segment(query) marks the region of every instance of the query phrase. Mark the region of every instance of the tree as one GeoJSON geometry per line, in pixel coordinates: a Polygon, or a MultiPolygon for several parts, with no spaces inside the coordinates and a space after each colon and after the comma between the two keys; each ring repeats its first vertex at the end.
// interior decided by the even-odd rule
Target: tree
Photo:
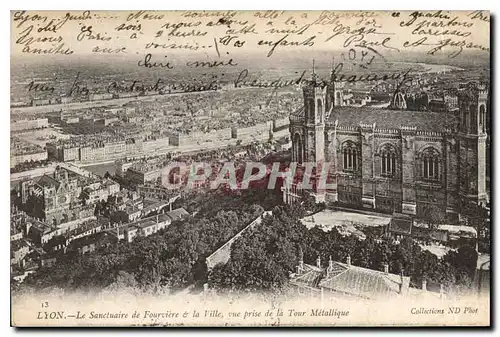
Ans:
{"type": "MultiPolygon", "coordinates": [[[[100,247],[95,251],[83,256],[63,254],[54,267],[41,269],[35,274],[27,278],[25,283],[37,287],[56,285],[66,289],[100,289],[116,283],[121,271],[132,275],[138,287],[153,293],[184,288],[193,283],[199,287],[207,281],[212,287],[222,290],[264,290],[283,291],[287,289],[289,274],[297,270],[299,251],[303,252],[304,263],[314,264],[319,255],[325,267],[330,256],[336,261],[345,262],[349,255],[353,264],[372,269],[383,270],[383,265],[389,261],[390,273],[404,272],[417,287],[424,279],[450,287],[468,287],[472,279],[478,255],[471,246],[463,246],[456,252],[450,252],[441,260],[428,251],[422,251],[418,244],[410,238],[405,238],[398,244],[380,240],[379,234],[369,232],[364,241],[354,236],[343,236],[335,229],[326,232],[316,226],[308,230],[299,220],[307,213],[304,205],[282,205],[273,207],[271,216],[266,216],[261,223],[247,230],[233,243],[228,264],[216,266],[207,276],[206,258],[242,230],[264,210],[257,200],[265,194],[243,194],[238,197],[228,194],[207,194],[202,196],[196,194],[190,198],[198,202],[206,200],[206,204],[194,206],[198,213],[189,219],[175,222],[157,233],[147,237],[138,237],[131,243],[122,241],[112,245],[100,247]]],[[[100,214],[108,203],[96,203],[96,214],[100,214]]]]}
{"type": "Polygon", "coordinates": [[[230,261],[224,266],[216,266],[209,275],[209,282],[215,289],[236,290],[282,290],[287,284],[289,273],[293,272],[297,263],[298,249],[307,229],[295,219],[290,218],[286,207],[274,207],[272,216],[264,218],[261,224],[257,226],[252,230],[245,232],[232,246],[230,261]]]}
{"type": "Polygon", "coordinates": [[[461,202],[463,206],[463,210],[461,214],[466,224],[472,226],[476,229],[477,233],[477,243],[478,249],[481,248],[481,251],[489,253],[490,249],[490,222],[488,209],[474,202],[466,201],[461,202]]]}
{"type": "Polygon", "coordinates": [[[420,252],[420,254],[416,255],[414,265],[413,276],[411,280],[414,284],[419,285],[424,279],[426,280],[432,277],[440,262],[437,256],[426,250],[420,252]]]}
{"type": "Polygon", "coordinates": [[[430,204],[426,206],[423,209],[422,219],[426,221],[429,226],[429,228],[434,228],[439,225],[444,224],[446,224],[446,217],[444,211],[440,208],[434,204],[430,204]]]}
{"type": "Polygon", "coordinates": [[[477,267],[477,263],[478,255],[476,251],[472,246],[468,245],[464,245],[459,247],[457,251],[450,251],[443,257],[443,261],[450,263],[455,269],[465,271],[471,278],[473,277],[477,267]]]}
{"type": "Polygon", "coordinates": [[[94,216],[98,217],[101,214],[102,210],[102,206],[100,202],[97,202],[95,205],[94,212],[94,216]]]}

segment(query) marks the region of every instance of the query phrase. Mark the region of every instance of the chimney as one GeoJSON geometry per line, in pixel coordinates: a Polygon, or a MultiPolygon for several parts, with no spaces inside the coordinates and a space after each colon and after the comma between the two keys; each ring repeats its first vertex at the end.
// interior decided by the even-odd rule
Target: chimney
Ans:
{"type": "Polygon", "coordinates": [[[387,274],[389,273],[389,267],[388,263],[384,263],[384,273],[387,274]]]}
{"type": "Polygon", "coordinates": [[[427,283],[425,277],[422,281],[422,290],[427,291],[427,283]]]}
{"type": "Polygon", "coordinates": [[[347,257],[347,265],[350,266],[351,264],[351,258],[349,254],[347,257]]]}
{"type": "Polygon", "coordinates": [[[331,276],[330,275],[333,269],[333,261],[331,255],[329,258],[329,263],[327,271],[327,276],[331,276]]]}
{"type": "Polygon", "coordinates": [[[299,265],[297,267],[297,274],[299,274],[299,275],[303,272],[304,268],[303,256],[303,252],[301,248],[299,250],[299,265]]]}
{"type": "Polygon", "coordinates": [[[404,270],[401,270],[400,277],[400,294],[403,295],[407,295],[409,290],[410,277],[408,277],[404,276],[404,270]]]}
{"type": "Polygon", "coordinates": [[[319,255],[318,256],[316,262],[317,263],[317,267],[320,268],[321,268],[321,259],[319,255]]]}

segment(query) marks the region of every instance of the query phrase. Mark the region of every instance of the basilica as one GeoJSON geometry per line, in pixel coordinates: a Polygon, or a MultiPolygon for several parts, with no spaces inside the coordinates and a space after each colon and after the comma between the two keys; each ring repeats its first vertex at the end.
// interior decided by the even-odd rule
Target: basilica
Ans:
{"type": "MultiPolygon", "coordinates": [[[[318,202],[333,203],[343,207],[369,210],[385,213],[399,213],[414,217],[423,217],[429,212],[437,212],[451,222],[457,221],[463,203],[473,202],[484,205],[488,200],[486,185],[486,156],[488,91],[486,86],[474,83],[467,84],[458,93],[458,109],[456,113],[442,113],[426,111],[410,111],[397,108],[352,107],[344,105],[342,84],[334,81],[333,71],[329,81],[319,81],[313,70],[312,79],[304,83],[303,90],[304,106],[290,115],[290,132],[292,143],[292,161],[298,164],[328,162],[332,183],[327,190],[314,189],[313,194],[318,202]]],[[[284,198],[293,195],[289,188],[284,198]]]]}

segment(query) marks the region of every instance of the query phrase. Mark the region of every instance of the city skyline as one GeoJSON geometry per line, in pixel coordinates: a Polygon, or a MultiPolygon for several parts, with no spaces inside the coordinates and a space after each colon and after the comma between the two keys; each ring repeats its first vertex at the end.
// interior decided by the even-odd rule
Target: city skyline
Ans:
{"type": "Polygon", "coordinates": [[[447,324],[484,325],[489,314],[491,241],[491,92],[489,38],[489,16],[480,11],[284,12],[148,12],[15,12],[11,12],[10,187],[11,293],[16,324],[106,324],[177,325],[236,325],[362,325],[360,303],[367,303],[367,309],[394,302],[401,314],[397,320],[383,313],[370,324],[423,325],[447,324]],[[115,301],[107,306],[66,308],[69,302],[46,295],[48,305],[18,314],[39,294],[45,295],[50,290],[69,296],[129,296],[146,300],[150,307],[115,301]],[[182,43],[182,52],[165,52],[164,43],[182,43]],[[225,301],[235,301],[240,309],[230,310],[225,301]]]}

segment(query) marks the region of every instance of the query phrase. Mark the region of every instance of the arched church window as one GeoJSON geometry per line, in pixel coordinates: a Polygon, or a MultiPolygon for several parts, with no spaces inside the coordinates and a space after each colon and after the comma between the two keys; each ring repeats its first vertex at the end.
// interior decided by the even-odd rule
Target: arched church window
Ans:
{"type": "Polygon", "coordinates": [[[471,113],[471,126],[472,126],[471,130],[473,133],[477,132],[477,115],[476,111],[472,110],[471,113]]]}
{"type": "Polygon", "coordinates": [[[323,111],[322,112],[323,106],[322,108],[322,103],[321,99],[318,98],[317,101],[317,106],[318,116],[320,120],[322,119],[323,111]]]}
{"type": "Polygon", "coordinates": [[[440,180],[440,162],[439,153],[435,149],[431,148],[427,148],[422,152],[420,156],[421,174],[422,178],[426,180],[440,180]]]}
{"type": "Polygon", "coordinates": [[[308,100],[308,109],[309,107],[308,115],[310,120],[314,120],[315,114],[315,106],[314,101],[312,98],[308,100]]]}
{"type": "Polygon", "coordinates": [[[465,124],[466,122],[465,128],[468,133],[470,130],[470,114],[468,108],[467,109],[465,112],[465,124]]]}
{"type": "Polygon", "coordinates": [[[302,163],[303,161],[303,146],[301,136],[297,133],[296,135],[295,133],[293,144],[294,158],[298,163],[302,163]]]}
{"type": "Polygon", "coordinates": [[[343,149],[343,167],[344,171],[356,171],[358,167],[358,158],[359,152],[356,145],[352,142],[349,141],[344,144],[343,149]]]}
{"type": "Polygon", "coordinates": [[[391,145],[387,144],[382,148],[380,153],[381,163],[381,174],[384,176],[394,176],[396,172],[397,159],[397,154],[395,148],[391,145]]]}
{"type": "Polygon", "coordinates": [[[485,132],[485,123],[486,125],[485,116],[485,107],[486,106],[482,105],[480,107],[480,127],[482,132],[485,132]]]}

